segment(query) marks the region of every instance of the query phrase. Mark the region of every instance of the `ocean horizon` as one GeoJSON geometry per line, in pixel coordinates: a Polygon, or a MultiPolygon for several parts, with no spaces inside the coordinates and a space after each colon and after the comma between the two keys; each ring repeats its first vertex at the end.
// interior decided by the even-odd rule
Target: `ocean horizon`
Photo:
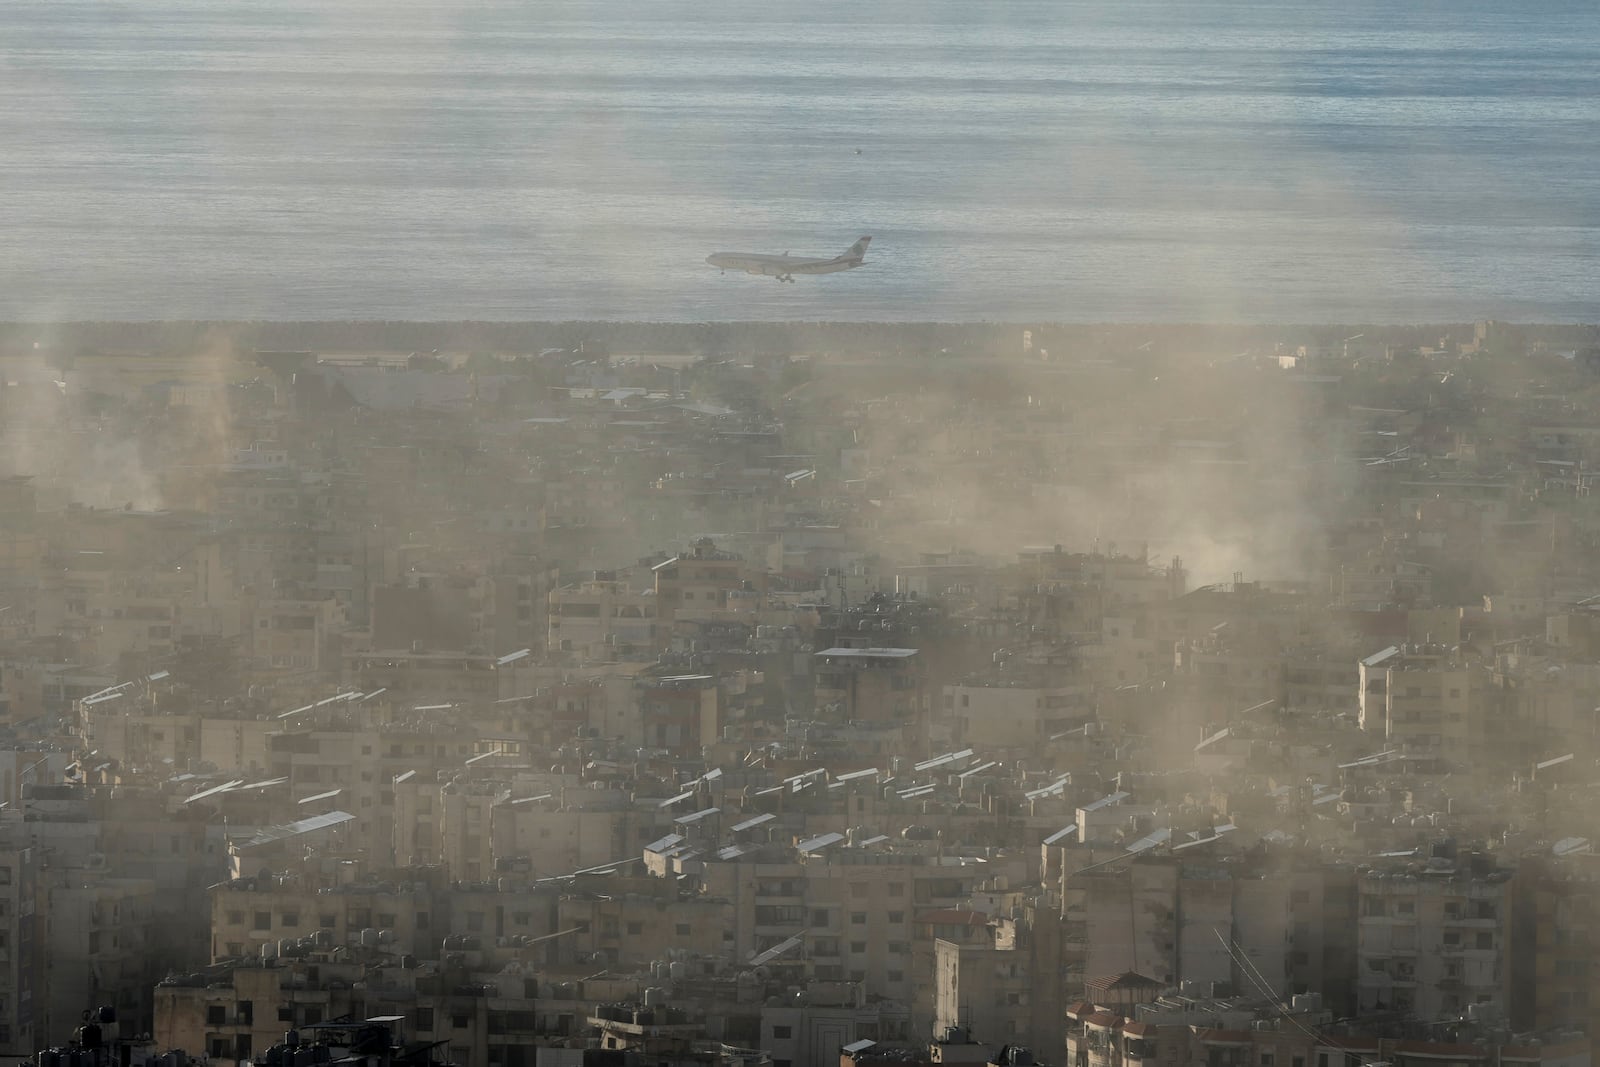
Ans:
{"type": "Polygon", "coordinates": [[[754,6],[723,0],[432,3],[19,0],[0,8],[1,320],[197,320],[1347,322],[1600,321],[1600,17],[1580,2],[1259,3],[1193,0],[815,3],[754,6]],[[716,250],[835,255],[865,233],[875,238],[863,268],[784,284],[706,266],[716,250]]]}

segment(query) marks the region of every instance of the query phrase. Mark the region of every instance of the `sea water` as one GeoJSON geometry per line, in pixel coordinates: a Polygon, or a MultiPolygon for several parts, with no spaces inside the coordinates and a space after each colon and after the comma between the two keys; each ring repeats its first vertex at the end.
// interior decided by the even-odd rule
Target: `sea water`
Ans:
{"type": "Polygon", "coordinates": [[[0,6],[0,319],[830,319],[1276,321],[1596,320],[1600,314],[1600,8],[1591,0],[1329,0],[437,0],[8,0],[0,6]],[[707,267],[714,250],[834,256],[864,233],[875,238],[864,268],[785,284],[707,267]]]}

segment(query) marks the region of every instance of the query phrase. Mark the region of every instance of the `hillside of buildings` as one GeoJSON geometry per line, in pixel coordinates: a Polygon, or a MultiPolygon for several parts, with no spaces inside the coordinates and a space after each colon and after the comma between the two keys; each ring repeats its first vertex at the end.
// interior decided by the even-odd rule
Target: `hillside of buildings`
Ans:
{"type": "Polygon", "coordinates": [[[1600,859],[1600,352],[1593,330],[1482,324],[1433,328],[762,327],[246,326],[5,327],[0,348],[0,1056],[18,1057],[113,1027],[124,1048],[299,1067],[378,1039],[401,1062],[486,1067],[818,1067],[940,1063],[1085,1067],[1587,1067],[1600,1000],[1600,859]]]}

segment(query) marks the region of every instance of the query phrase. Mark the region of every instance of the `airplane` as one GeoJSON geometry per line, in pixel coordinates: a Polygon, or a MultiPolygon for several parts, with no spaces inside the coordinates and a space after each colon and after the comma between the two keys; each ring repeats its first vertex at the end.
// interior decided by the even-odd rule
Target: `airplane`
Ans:
{"type": "Polygon", "coordinates": [[[707,257],[707,263],[724,271],[737,270],[756,275],[770,276],[780,282],[794,282],[794,274],[826,274],[855,268],[862,265],[871,237],[865,235],[839,256],[829,259],[816,259],[790,255],[787,251],[782,255],[728,252],[719,252],[707,257]]]}

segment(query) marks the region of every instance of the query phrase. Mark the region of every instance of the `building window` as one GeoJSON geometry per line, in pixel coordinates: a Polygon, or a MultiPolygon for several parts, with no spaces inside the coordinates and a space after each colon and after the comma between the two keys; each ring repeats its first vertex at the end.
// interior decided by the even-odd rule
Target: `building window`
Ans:
{"type": "Polygon", "coordinates": [[[792,1026],[774,1026],[772,1033],[773,1039],[778,1040],[787,1040],[792,1038],[792,1026]]]}
{"type": "MultiPolygon", "coordinates": [[[[637,936],[642,934],[643,924],[637,921],[631,921],[627,923],[627,933],[631,936],[637,936]]],[[[684,924],[678,924],[681,926],[684,924]]]]}
{"type": "Polygon", "coordinates": [[[905,920],[905,913],[902,911],[890,911],[887,916],[889,924],[902,924],[905,920]]]}
{"type": "Polygon", "coordinates": [[[866,925],[867,919],[866,913],[858,912],[853,912],[850,917],[850,921],[852,925],[866,925]]]}
{"type": "Polygon", "coordinates": [[[298,912],[291,911],[287,911],[281,914],[280,925],[284,928],[291,929],[299,927],[299,917],[298,912]]]}
{"type": "Polygon", "coordinates": [[[888,983],[901,983],[904,979],[904,975],[902,971],[894,970],[889,970],[886,975],[888,983]]]}
{"type": "Polygon", "coordinates": [[[678,937],[686,937],[691,936],[692,930],[691,924],[687,923],[675,923],[675,932],[678,937]]]}
{"type": "Polygon", "coordinates": [[[451,1022],[453,1028],[458,1030],[467,1028],[469,1024],[469,1014],[458,1012],[452,1014],[451,1022]]]}
{"type": "Polygon", "coordinates": [[[850,943],[850,951],[854,954],[864,954],[867,949],[867,944],[863,941],[854,941],[850,943]]]}
{"type": "Polygon", "coordinates": [[[420,1031],[431,1032],[434,1027],[434,1009],[430,1007],[417,1007],[415,1017],[415,1026],[420,1031]]]}
{"type": "Polygon", "coordinates": [[[206,1020],[208,1026],[221,1026],[226,1024],[226,1008],[222,1005],[209,1005],[207,1008],[206,1020]]]}

